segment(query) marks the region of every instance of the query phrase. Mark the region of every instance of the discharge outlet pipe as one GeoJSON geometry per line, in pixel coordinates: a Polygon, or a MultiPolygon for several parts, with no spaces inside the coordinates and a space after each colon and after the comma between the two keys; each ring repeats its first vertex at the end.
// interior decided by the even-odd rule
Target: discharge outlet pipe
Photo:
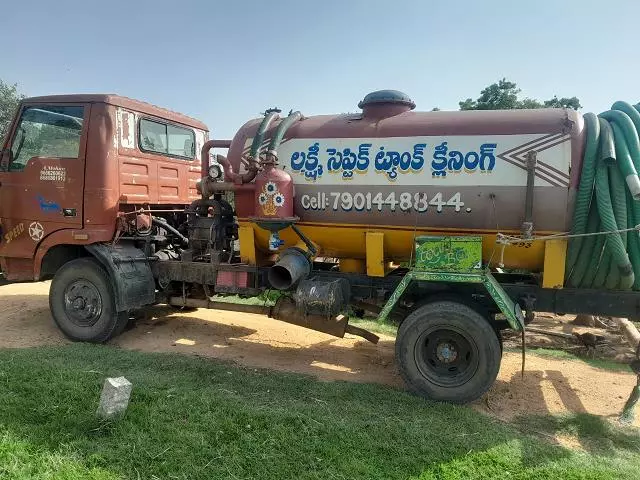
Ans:
{"type": "Polygon", "coordinates": [[[302,279],[306,278],[311,273],[311,262],[307,253],[296,247],[291,247],[284,251],[280,256],[279,260],[268,270],[268,278],[269,282],[275,289],[282,290],[288,290],[294,287],[302,279]]]}

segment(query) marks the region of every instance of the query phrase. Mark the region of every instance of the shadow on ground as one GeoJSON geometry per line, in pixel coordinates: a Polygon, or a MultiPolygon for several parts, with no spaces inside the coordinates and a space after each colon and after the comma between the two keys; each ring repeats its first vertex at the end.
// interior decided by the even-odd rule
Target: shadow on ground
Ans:
{"type": "MultiPolygon", "coordinates": [[[[256,315],[210,310],[191,312],[178,311],[166,306],[154,306],[120,337],[109,344],[124,349],[151,352],[171,352],[233,361],[251,368],[261,368],[312,375],[322,380],[343,380],[353,382],[386,384],[397,388],[405,388],[394,365],[394,340],[384,336],[377,346],[353,336],[341,339],[256,315]]],[[[527,414],[590,413],[607,417],[619,413],[635,382],[635,377],[629,374],[595,369],[581,362],[529,355],[524,378],[520,376],[520,361],[518,353],[505,352],[499,377],[487,395],[473,405],[476,409],[504,420],[527,414]]],[[[9,285],[0,287],[0,347],[23,347],[68,344],[54,325],[48,309],[48,283],[9,285]]]]}
{"type": "Polygon", "coordinates": [[[521,416],[516,418],[512,423],[520,430],[527,433],[549,435],[560,439],[567,437],[575,440],[580,448],[594,454],[608,456],[622,450],[631,453],[640,454],[640,435],[637,428],[624,427],[614,423],[614,418],[609,419],[584,413],[576,414],[521,416]]]}

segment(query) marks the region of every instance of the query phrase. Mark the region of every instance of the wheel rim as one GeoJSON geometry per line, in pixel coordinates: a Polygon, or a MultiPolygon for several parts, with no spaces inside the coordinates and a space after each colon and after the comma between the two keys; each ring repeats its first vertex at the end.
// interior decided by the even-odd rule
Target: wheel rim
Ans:
{"type": "Polygon", "coordinates": [[[79,279],[68,285],[65,290],[64,295],[64,301],[65,311],[70,320],[77,326],[86,327],[94,325],[98,320],[102,313],[102,299],[96,285],[85,279],[79,279]]]}
{"type": "Polygon", "coordinates": [[[435,326],[421,333],[416,343],[414,353],[417,366],[423,376],[436,385],[444,387],[455,387],[463,385],[470,380],[478,369],[479,361],[479,351],[474,339],[462,330],[451,326],[435,326]]]}

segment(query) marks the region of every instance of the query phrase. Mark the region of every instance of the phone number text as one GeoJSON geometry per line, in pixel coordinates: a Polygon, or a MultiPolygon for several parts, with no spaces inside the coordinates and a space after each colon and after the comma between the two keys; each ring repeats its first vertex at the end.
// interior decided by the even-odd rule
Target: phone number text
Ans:
{"type": "Polygon", "coordinates": [[[345,192],[320,192],[313,194],[305,194],[301,196],[301,205],[304,210],[311,211],[380,211],[399,211],[406,212],[413,211],[421,213],[431,210],[441,213],[446,209],[450,209],[456,212],[471,212],[471,208],[466,208],[459,191],[447,199],[441,192],[431,193],[414,193],[404,192],[400,193],[394,192],[387,193],[377,192],[362,192],[354,193],[343,191],[345,192]]]}

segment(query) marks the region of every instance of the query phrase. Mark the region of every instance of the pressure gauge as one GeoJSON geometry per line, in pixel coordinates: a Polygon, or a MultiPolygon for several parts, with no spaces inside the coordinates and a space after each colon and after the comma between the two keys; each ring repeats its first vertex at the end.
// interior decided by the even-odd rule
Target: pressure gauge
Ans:
{"type": "Polygon", "coordinates": [[[212,180],[217,180],[221,178],[222,178],[222,170],[219,164],[213,164],[209,166],[208,175],[212,180]]]}

